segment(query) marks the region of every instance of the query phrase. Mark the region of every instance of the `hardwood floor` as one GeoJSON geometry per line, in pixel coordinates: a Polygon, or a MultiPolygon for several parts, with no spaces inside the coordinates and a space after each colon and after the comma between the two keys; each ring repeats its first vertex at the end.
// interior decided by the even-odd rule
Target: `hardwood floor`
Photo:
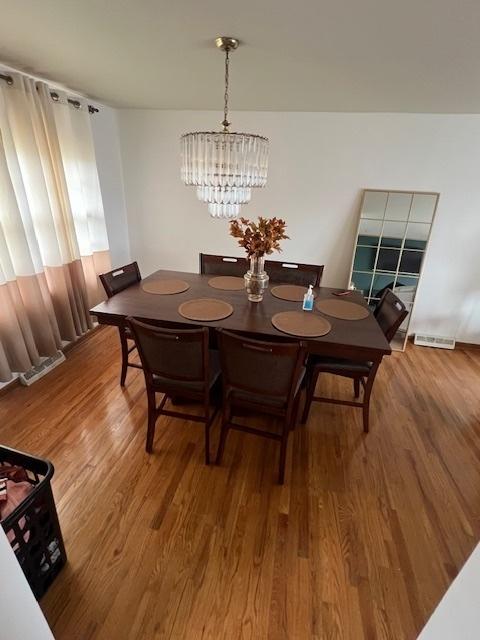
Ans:
{"type": "MultiPolygon", "coordinates": [[[[233,431],[229,436],[222,467],[203,465],[203,428],[198,424],[161,417],[158,423],[153,455],[145,454],[146,408],[142,372],[129,370],[125,391],[118,384],[120,357],[117,331],[104,327],[70,352],[67,362],[30,388],[16,387],[0,398],[0,442],[52,459],[55,465],[54,492],[70,561],[41,603],[57,640],[185,638],[234,639],[414,639],[480,537],[480,351],[445,351],[409,346],[406,352],[384,359],[372,395],[370,435],[363,435],[359,409],[314,403],[307,427],[298,426],[289,441],[285,487],[276,485],[278,444],[233,431]]],[[[318,384],[324,393],[353,393],[349,382],[322,375],[318,384]]],[[[212,454],[218,438],[218,420],[213,429],[212,454]]]]}

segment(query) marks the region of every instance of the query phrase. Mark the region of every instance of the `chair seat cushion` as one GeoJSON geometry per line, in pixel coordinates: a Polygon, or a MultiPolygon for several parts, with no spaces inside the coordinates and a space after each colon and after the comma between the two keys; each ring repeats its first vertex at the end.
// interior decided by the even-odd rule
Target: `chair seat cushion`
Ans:
{"type": "Polygon", "coordinates": [[[318,371],[323,372],[337,373],[339,375],[346,374],[344,375],[353,374],[363,375],[367,376],[370,372],[373,363],[368,361],[363,362],[345,359],[319,356],[312,356],[309,364],[318,371]]]}
{"type": "MultiPolygon", "coordinates": [[[[204,388],[204,382],[176,380],[168,378],[153,374],[154,387],[159,391],[170,393],[170,392],[191,391],[201,393],[204,388]]],[[[218,379],[220,375],[220,368],[219,355],[217,351],[209,350],[209,364],[210,368],[209,375],[209,389],[211,389],[218,379]]]]}
{"type": "MultiPolygon", "coordinates": [[[[282,408],[286,406],[286,399],[278,397],[237,390],[233,390],[230,394],[229,398],[232,404],[239,404],[252,403],[268,407],[278,408],[282,408]]],[[[298,393],[306,372],[306,368],[303,366],[296,386],[295,397],[298,393]]]]}

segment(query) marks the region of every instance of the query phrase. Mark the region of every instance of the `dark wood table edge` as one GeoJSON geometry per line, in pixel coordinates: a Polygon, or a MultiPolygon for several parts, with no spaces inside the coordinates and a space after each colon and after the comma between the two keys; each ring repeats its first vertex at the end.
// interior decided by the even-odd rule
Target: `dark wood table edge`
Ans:
{"type": "MultiPolygon", "coordinates": [[[[298,338],[281,333],[272,324],[273,333],[265,331],[251,331],[231,328],[227,330],[249,337],[275,342],[281,342],[304,341],[310,354],[320,355],[351,359],[350,360],[380,362],[385,355],[391,355],[392,350],[388,343],[386,349],[356,346],[339,342],[331,343],[318,341],[314,338],[298,338]]],[[[176,329],[184,329],[200,327],[206,327],[210,329],[211,339],[215,334],[217,328],[222,328],[221,321],[193,321],[179,316],[178,322],[171,320],[155,319],[144,317],[141,313],[134,316],[138,319],[159,326],[176,329]]],[[[158,269],[144,278],[136,285],[131,288],[141,288],[143,282],[159,278],[159,273],[176,275],[174,277],[185,278],[187,282],[192,277],[204,280],[207,287],[212,275],[163,269],[158,269]]],[[[119,313],[112,314],[95,310],[103,303],[99,303],[88,312],[96,318],[100,325],[122,326],[127,316],[119,313]]],[[[319,293],[323,290],[328,291],[339,291],[339,287],[317,287],[313,290],[319,293]]],[[[368,307],[363,298],[355,299],[356,303],[368,307]]],[[[239,294],[241,291],[228,291],[232,294],[239,294]]],[[[321,314],[326,320],[330,318],[325,314],[321,314]]],[[[212,292],[221,292],[209,287],[212,292]]],[[[191,291],[191,287],[186,292],[191,291]]],[[[292,302],[284,301],[288,304],[292,302]]]]}
{"type": "MultiPolygon", "coordinates": [[[[331,344],[320,342],[313,342],[314,339],[291,336],[278,332],[279,335],[260,332],[252,332],[229,329],[229,331],[255,339],[261,336],[265,341],[282,342],[302,341],[306,343],[308,353],[315,355],[321,355],[347,358],[352,360],[380,362],[384,356],[391,355],[391,349],[387,351],[373,350],[369,348],[357,347],[353,350],[351,346],[339,343],[331,344]]],[[[178,322],[145,318],[140,315],[135,315],[138,320],[158,326],[173,329],[184,329],[202,327],[210,329],[211,334],[215,334],[216,330],[221,327],[213,322],[205,322],[187,320],[178,322]]],[[[99,325],[122,326],[127,316],[121,316],[117,314],[94,313],[90,309],[90,314],[97,318],[99,325]]]]}

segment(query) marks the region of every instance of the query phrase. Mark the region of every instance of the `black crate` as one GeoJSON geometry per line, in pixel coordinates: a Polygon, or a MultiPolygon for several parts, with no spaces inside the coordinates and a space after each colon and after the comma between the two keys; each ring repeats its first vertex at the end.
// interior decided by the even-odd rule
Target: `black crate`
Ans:
{"type": "Polygon", "coordinates": [[[0,522],[10,541],[11,546],[37,600],[41,598],[66,562],[66,554],[51,487],[51,479],[54,473],[54,467],[50,462],[0,445],[0,464],[16,465],[25,469],[30,483],[34,486],[28,497],[8,516],[0,522]]]}

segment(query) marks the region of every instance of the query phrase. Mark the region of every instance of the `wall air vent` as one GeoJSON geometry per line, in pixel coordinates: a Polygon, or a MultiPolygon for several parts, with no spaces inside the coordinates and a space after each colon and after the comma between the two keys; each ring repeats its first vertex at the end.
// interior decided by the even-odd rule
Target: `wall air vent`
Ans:
{"type": "Polygon", "coordinates": [[[61,351],[57,351],[57,353],[53,356],[45,358],[38,366],[34,367],[28,371],[19,375],[19,379],[24,386],[29,386],[45,375],[54,368],[66,360],[64,353],[61,351]]]}
{"type": "Polygon", "coordinates": [[[440,348],[447,349],[455,349],[455,340],[453,337],[437,336],[416,333],[415,335],[414,344],[421,346],[427,346],[440,348]]]}

